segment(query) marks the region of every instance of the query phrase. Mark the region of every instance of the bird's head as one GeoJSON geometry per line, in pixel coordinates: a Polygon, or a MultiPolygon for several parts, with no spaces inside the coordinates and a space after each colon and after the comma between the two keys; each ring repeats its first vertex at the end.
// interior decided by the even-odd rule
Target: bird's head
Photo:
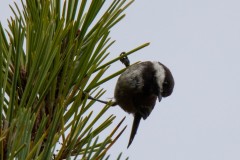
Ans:
{"type": "Polygon", "coordinates": [[[155,70],[155,73],[154,77],[156,81],[157,89],[157,93],[156,93],[158,97],[159,101],[161,101],[161,98],[164,97],[170,96],[172,94],[174,86],[174,79],[170,71],[166,66],[159,62],[153,62],[153,66],[155,70]]]}

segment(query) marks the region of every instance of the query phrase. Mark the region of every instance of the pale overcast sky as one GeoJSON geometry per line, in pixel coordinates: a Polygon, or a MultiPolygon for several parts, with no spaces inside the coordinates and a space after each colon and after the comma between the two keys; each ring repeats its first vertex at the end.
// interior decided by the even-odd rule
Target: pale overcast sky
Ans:
{"type": "MultiPolygon", "coordinates": [[[[120,120],[125,114],[127,117],[125,124],[130,124],[111,152],[115,156],[109,159],[114,159],[120,151],[124,152],[123,157],[129,156],[131,160],[240,160],[240,154],[240,68],[240,0],[234,0],[157,0],[136,0],[126,11],[127,17],[114,28],[111,33],[111,37],[117,41],[114,46],[110,49],[111,53],[109,59],[116,56],[123,51],[128,51],[146,42],[151,42],[150,46],[134,54],[129,57],[131,62],[152,60],[161,62],[170,68],[175,79],[175,88],[173,93],[170,97],[163,99],[161,103],[157,103],[152,113],[147,120],[141,122],[138,132],[130,148],[126,149],[131,128],[133,118],[118,107],[113,108],[108,111],[118,116],[116,120],[120,120]]],[[[6,19],[11,14],[8,4],[14,1],[2,1],[0,7],[0,19],[6,28],[6,19]]],[[[108,91],[101,99],[105,99],[113,97],[114,87],[117,79],[113,79],[110,83],[101,86],[108,91]]],[[[108,74],[124,67],[120,62],[111,67],[108,74]]]]}

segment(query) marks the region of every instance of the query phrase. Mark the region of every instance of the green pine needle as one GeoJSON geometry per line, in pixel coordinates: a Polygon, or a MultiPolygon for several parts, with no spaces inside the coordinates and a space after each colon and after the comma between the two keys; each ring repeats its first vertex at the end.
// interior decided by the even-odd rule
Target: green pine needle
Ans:
{"type": "MultiPolygon", "coordinates": [[[[57,0],[34,1],[30,0],[22,0],[22,8],[15,3],[10,7],[14,16],[8,19],[8,27],[5,31],[0,22],[0,111],[0,159],[68,159],[72,158],[79,159],[108,159],[110,154],[109,150],[123,133],[126,127],[122,126],[124,119],[121,120],[118,125],[114,125],[116,115],[108,115],[109,105],[103,105],[93,100],[89,100],[88,97],[100,98],[106,91],[100,86],[122,73],[125,69],[119,70],[106,77],[105,73],[112,65],[124,56],[115,55],[115,59],[105,61],[110,53],[108,50],[116,41],[111,39],[110,34],[111,29],[119,23],[125,16],[124,12],[133,1],[119,0],[113,0],[106,10],[102,10],[106,0],[89,1],[85,0],[74,0],[61,2],[57,0]],[[99,110],[94,109],[97,103],[99,110]]],[[[127,52],[127,56],[149,45],[149,43],[145,43],[127,52]]],[[[117,159],[122,158],[120,154],[117,159]]]]}

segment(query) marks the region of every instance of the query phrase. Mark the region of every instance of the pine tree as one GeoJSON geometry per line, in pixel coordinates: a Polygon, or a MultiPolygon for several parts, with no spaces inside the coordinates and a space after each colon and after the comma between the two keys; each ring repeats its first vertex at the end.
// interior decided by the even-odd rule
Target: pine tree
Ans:
{"type": "MultiPolygon", "coordinates": [[[[111,28],[124,18],[124,11],[132,2],[126,2],[126,0],[114,0],[110,6],[104,11],[101,10],[105,2],[104,0],[81,1],[77,0],[64,1],[63,5],[59,0],[27,0],[22,2],[23,10],[20,10],[17,4],[11,8],[15,16],[8,20],[8,24],[9,28],[5,30],[0,23],[0,111],[0,159],[18,159],[22,160],[39,159],[58,159],[56,160],[73,158],[82,159],[108,159],[108,151],[123,132],[125,127],[121,125],[124,119],[105,137],[100,134],[111,125],[115,118],[113,114],[104,120],[100,119],[106,112],[109,108],[111,102],[103,107],[101,111],[93,116],[93,112],[89,111],[95,102],[94,100],[89,100],[89,97],[100,98],[106,91],[99,86],[120,74],[125,70],[120,70],[110,76],[104,77],[105,72],[111,65],[123,57],[116,55],[116,58],[106,63],[103,62],[109,54],[108,49],[114,44],[109,35],[111,28]],[[97,137],[101,137],[102,141],[97,137]]],[[[148,42],[126,53],[127,56],[148,45],[148,42]]],[[[120,160],[121,153],[118,158],[120,160]]]]}

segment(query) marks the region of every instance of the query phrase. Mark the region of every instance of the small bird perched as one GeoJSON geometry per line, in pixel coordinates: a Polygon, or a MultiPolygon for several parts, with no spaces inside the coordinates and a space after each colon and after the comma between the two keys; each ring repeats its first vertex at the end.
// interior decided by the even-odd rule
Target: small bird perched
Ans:
{"type": "Polygon", "coordinates": [[[127,148],[130,146],[137,132],[138,127],[142,118],[145,120],[151,113],[155,105],[157,97],[160,103],[162,97],[166,97],[171,95],[173,91],[174,85],[174,80],[172,75],[170,71],[166,66],[159,62],[154,62],[148,61],[139,63],[129,66],[130,62],[127,56],[122,56],[126,54],[125,51],[119,55],[123,57],[119,60],[128,68],[120,75],[115,88],[114,96],[115,100],[111,103],[94,98],[88,95],[88,98],[106,104],[113,106],[119,105],[123,110],[134,115],[134,119],[131,134],[127,148]]]}
{"type": "Polygon", "coordinates": [[[141,63],[135,64],[127,68],[120,76],[117,82],[114,94],[115,100],[115,104],[119,105],[123,110],[134,115],[134,119],[131,133],[128,145],[129,148],[137,132],[138,127],[142,118],[145,120],[151,113],[155,105],[157,97],[160,103],[162,97],[166,97],[172,94],[174,86],[174,80],[172,75],[170,71],[166,66],[159,62],[146,61],[141,63]]]}

